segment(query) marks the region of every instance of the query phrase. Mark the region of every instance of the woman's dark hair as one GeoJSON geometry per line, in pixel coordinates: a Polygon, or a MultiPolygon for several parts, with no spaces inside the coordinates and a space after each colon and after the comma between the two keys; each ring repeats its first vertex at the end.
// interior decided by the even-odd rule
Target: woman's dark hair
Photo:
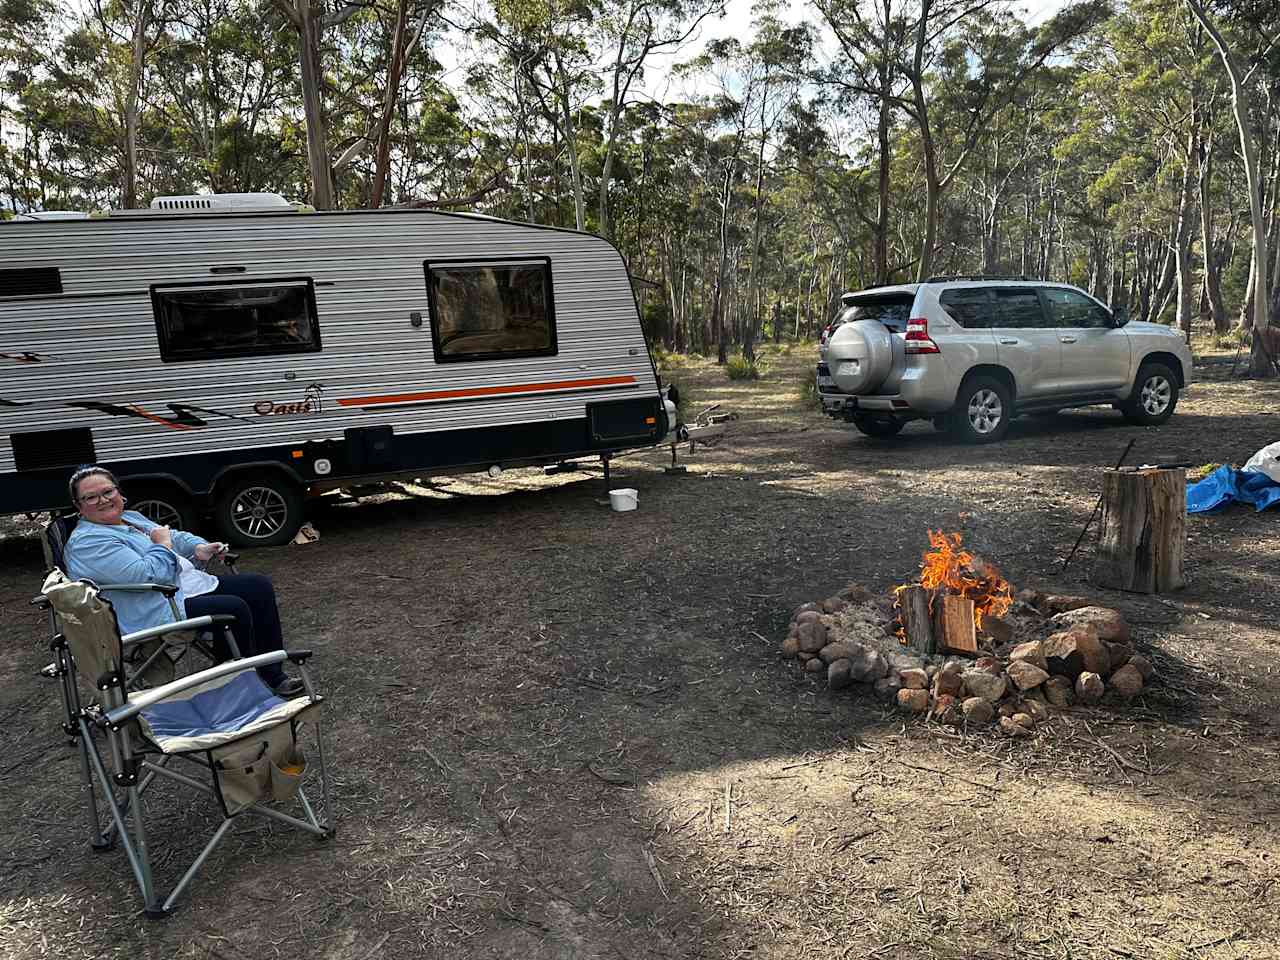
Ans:
{"type": "Polygon", "coordinates": [[[114,474],[105,468],[95,465],[82,465],[75,470],[69,481],[69,491],[72,504],[78,503],[78,487],[82,480],[94,475],[101,475],[106,477],[114,484],[118,486],[118,481],[114,474]]]}

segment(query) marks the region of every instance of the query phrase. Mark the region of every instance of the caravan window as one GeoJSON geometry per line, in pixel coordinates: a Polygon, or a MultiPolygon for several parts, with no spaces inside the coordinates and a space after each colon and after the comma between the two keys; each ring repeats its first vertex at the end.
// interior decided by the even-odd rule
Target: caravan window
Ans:
{"type": "Polygon", "coordinates": [[[321,347],[313,285],[310,279],[247,281],[240,280],[218,283],[153,285],[151,292],[162,357],[165,361],[177,361],[320,351],[321,347]]]}
{"type": "Polygon", "coordinates": [[[433,341],[436,359],[441,362],[531,356],[555,355],[557,348],[550,261],[546,257],[526,260],[493,262],[429,262],[425,264],[433,341]]]}

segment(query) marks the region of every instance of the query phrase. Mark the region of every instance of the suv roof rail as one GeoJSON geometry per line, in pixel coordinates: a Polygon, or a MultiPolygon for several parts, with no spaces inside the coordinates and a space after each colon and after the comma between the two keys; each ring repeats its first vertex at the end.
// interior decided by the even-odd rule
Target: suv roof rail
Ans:
{"type": "Polygon", "coordinates": [[[987,281],[991,280],[1002,281],[1016,281],[1043,282],[1041,278],[1019,275],[1001,275],[987,274],[985,275],[939,275],[929,277],[926,282],[975,281],[987,281]]]}

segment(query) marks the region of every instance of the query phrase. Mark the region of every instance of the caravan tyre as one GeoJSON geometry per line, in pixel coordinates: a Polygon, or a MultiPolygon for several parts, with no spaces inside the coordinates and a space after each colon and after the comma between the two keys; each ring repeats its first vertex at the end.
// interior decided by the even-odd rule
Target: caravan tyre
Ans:
{"type": "Polygon", "coordinates": [[[192,532],[198,532],[198,515],[190,498],[175,486],[161,483],[132,483],[125,480],[124,485],[127,498],[127,508],[140,513],[154,523],[192,532]]]}
{"type": "Polygon", "coordinates": [[[303,523],[303,494],[298,485],[283,474],[266,473],[233,478],[219,493],[214,519],[222,537],[237,547],[261,547],[282,545],[292,540],[303,523]]]}

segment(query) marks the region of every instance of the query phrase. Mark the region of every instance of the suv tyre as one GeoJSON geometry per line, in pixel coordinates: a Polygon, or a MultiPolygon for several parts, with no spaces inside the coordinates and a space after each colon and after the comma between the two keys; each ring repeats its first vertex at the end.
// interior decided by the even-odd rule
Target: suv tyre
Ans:
{"type": "Polygon", "coordinates": [[[951,428],[957,438],[969,443],[990,443],[1000,441],[1007,433],[1013,412],[1009,388],[1000,380],[989,376],[979,375],[965,379],[957,395],[956,405],[951,414],[951,428]]]}
{"type": "Polygon", "coordinates": [[[897,435],[903,428],[905,424],[901,421],[891,416],[878,416],[863,414],[854,417],[853,422],[855,428],[868,437],[880,439],[887,439],[897,435]]]}
{"type": "Polygon", "coordinates": [[[1133,392],[1128,402],[1120,408],[1131,423],[1142,425],[1158,425],[1168,420],[1176,408],[1179,392],[1178,382],[1175,374],[1164,363],[1143,363],[1134,382],[1133,392]]]}

